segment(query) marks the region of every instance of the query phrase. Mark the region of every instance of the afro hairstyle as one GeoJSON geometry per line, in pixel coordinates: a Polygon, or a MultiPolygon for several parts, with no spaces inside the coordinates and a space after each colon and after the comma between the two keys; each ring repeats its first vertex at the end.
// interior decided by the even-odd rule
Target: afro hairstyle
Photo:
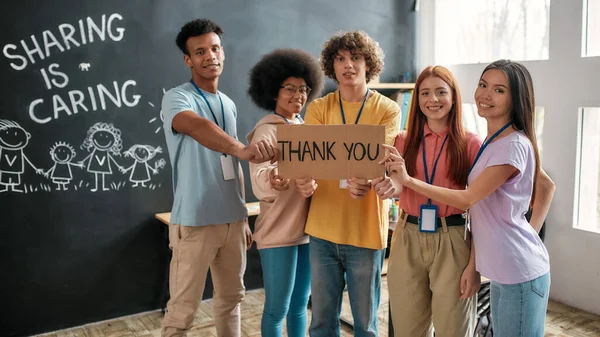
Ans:
{"type": "Polygon", "coordinates": [[[190,37],[198,36],[209,33],[214,33],[218,35],[221,40],[223,35],[223,30],[219,25],[212,21],[207,19],[197,19],[189,22],[184,25],[181,29],[176,38],[176,43],[177,45],[183,53],[189,56],[190,55],[186,45],[187,41],[190,37]]]}
{"type": "Polygon", "coordinates": [[[257,106],[269,111],[273,111],[276,106],[276,99],[283,81],[290,77],[303,78],[311,91],[307,98],[306,104],[318,97],[322,93],[324,77],[318,62],[313,56],[308,53],[298,49],[277,49],[263,56],[259,62],[251,69],[249,79],[249,86],[248,93],[257,106]]]}

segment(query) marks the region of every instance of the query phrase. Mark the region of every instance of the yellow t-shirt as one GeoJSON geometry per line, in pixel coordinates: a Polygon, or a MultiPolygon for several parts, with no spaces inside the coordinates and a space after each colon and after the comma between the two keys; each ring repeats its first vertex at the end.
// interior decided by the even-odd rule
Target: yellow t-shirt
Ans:
{"type": "MultiPolygon", "coordinates": [[[[339,188],[339,180],[317,180],[318,187],[312,197],[305,232],[312,236],[335,243],[380,250],[386,247],[388,231],[388,211],[387,202],[382,201],[372,188],[362,199],[356,200],[351,198],[349,191],[339,188]]],[[[397,103],[373,90],[365,104],[358,124],[375,125],[385,125],[385,143],[392,145],[398,132],[398,118],[400,109],[397,103]]],[[[336,125],[343,124],[339,103],[339,91],[335,91],[311,103],[307,108],[305,116],[305,124],[311,124],[336,125]]],[[[354,123],[363,102],[348,102],[342,100],[346,124],[354,123]]]]}

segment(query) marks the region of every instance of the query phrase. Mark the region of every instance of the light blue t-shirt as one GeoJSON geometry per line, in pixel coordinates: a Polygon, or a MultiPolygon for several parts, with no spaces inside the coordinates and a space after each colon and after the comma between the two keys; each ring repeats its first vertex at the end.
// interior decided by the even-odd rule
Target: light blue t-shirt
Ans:
{"type": "Polygon", "coordinates": [[[471,224],[476,255],[476,269],[484,276],[496,282],[503,284],[517,284],[533,280],[549,272],[550,268],[548,251],[537,233],[526,219],[525,215],[528,210],[533,188],[534,177],[536,165],[533,147],[528,138],[523,133],[516,131],[491,143],[483,152],[469,176],[470,184],[488,167],[502,165],[509,165],[515,167],[518,171],[517,175],[509,179],[488,196],[470,208],[471,224]]]}
{"type": "MultiPolygon", "coordinates": [[[[205,101],[192,84],[188,82],[167,91],[162,100],[162,111],[164,118],[164,131],[172,169],[174,198],[170,223],[188,226],[200,226],[229,223],[243,220],[248,214],[242,197],[239,176],[239,162],[236,157],[232,157],[235,174],[235,179],[224,181],[220,158],[223,154],[216,152],[205,147],[189,136],[178,133],[172,127],[173,118],[179,113],[186,110],[190,110],[202,117],[214,122],[214,119],[205,101]]],[[[237,115],[236,107],[233,101],[223,93],[219,92],[225,112],[226,133],[237,139],[236,119],[237,115]]],[[[206,91],[202,91],[209,103],[221,129],[223,125],[221,105],[218,95],[206,91]]]]}

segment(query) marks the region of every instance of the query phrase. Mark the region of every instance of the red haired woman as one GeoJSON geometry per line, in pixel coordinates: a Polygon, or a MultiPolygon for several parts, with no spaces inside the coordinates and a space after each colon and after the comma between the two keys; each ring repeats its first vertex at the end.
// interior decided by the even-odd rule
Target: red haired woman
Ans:
{"type": "MultiPolygon", "coordinates": [[[[479,289],[480,277],[475,268],[474,255],[469,240],[465,240],[465,217],[460,209],[433,201],[405,187],[395,186],[387,179],[374,180],[375,189],[381,197],[399,196],[401,212],[392,240],[388,274],[388,283],[395,336],[418,337],[432,336],[434,327],[436,337],[472,336],[476,317],[476,303],[473,297],[479,289]]],[[[465,189],[469,172],[482,142],[475,134],[464,131],[462,124],[460,92],[455,78],[449,70],[441,66],[429,66],[418,76],[412,101],[408,130],[399,134],[395,141],[395,146],[404,157],[409,175],[433,185],[454,189],[465,189]]]]}

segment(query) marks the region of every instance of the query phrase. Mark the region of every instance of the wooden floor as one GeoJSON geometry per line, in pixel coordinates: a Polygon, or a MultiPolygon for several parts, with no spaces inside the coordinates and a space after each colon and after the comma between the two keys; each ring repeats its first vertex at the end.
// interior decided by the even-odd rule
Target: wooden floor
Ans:
{"type": "MultiPolygon", "coordinates": [[[[159,311],[126,317],[115,320],[98,323],[42,335],[46,337],[160,337],[162,315],[159,311]]],[[[576,337],[600,337],[600,316],[587,313],[556,302],[551,301],[548,308],[545,337],[571,336],[576,337]]],[[[242,336],[253,337],[260,336],[260,324],[264,298],[264,290],[248,291],[242,306],[241,312],[242,318],[242,336]]],[[[192,330],[188,333],[188,337],[203,337],[216,336],[216,332],[212,323],[211,314],[211,300],[202,302],[196,315],[192,330]]],[[[379,326],[380,336],[388,337],[388,306],[387,279],[383,278],[381,303],[379,313],[379,326]]],[[[343,317],[351,321],[352,319],[350,312],[347,295],[345,295],[343,306],[343,317]]],[[[353,331],[342,325],[342,336],[353,336],[353,331]]]]}

